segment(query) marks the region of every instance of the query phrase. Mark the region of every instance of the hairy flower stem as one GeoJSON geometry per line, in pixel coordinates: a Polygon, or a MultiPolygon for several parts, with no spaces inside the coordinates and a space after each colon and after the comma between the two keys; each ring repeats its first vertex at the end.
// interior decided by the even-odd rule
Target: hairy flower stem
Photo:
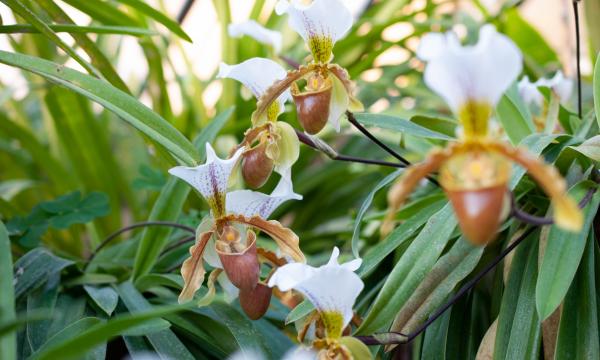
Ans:
{"type": "Polygon", "coordinates": [[[296,133],[300,141],[306,145],[316,150],[321,152],[333,160],[369,164],[378,165],[391,167],[398,168],[402,168],[407,167],[403,164],[384,161],[368,159],[338,154],[337,152],[324,143],[320,144],[316,143],[313,139],[304,133],[297,130],[296,129],[296,133]]]}

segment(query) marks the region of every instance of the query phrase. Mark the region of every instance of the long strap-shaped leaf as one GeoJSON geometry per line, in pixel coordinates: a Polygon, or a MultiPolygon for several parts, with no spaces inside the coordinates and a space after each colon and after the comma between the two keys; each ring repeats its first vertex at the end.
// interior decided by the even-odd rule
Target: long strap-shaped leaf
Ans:
{"type": "Polygon", "coordinates": [[[17,14],[20,16],[63,50],[72,58],[80,64],[89,73],[98,77],[101,77],[101,73],[83,58],[71,47],[62,40],[47,24],[28,8],[19,0],[0,0],[13,10],[17,14]]]}
{"type": "Polygon", "coordinates": [[[8,65],[13,66],[32,72],[60,85],[64,86],[102,105],[135,127],[150,138],[165,148],[181,162],[188,166],[195,166],[199,160],[200,156],[190,141],[164,119],[136,99],[104,81],[52,62],[31,56],[3,51],[0,51],[0,62],[8,65]]]}
{"type": "MultiPolygon", "coordinates": [[[[12,280],[13,276],[12,262],[10,241],[4,224],[0,221],[0,279],[2,279],[0,282],[0,324],[6,324],[16,320],[15,310],[14,289],[12,280]]],[[[0,358],[8,360],[16,359],[16,333],[12,332],[4,335],[0,335],[0,358]]]]}

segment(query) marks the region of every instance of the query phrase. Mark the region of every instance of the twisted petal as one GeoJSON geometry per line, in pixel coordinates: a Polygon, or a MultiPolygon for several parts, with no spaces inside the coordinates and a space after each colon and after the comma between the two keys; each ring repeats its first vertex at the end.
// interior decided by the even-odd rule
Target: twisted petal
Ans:
{"type": "MultiPolygon", "coordinates": [[[[220,64],[219,71],[216,78],[230,78],[239,81],[251,91],[258,100],[274,83],[286,78],[287,73],[283,67],[274,61],[264,58],[255,57],[247,60],[239,64],[234,65],[230,65],[223,63],[220,64]]],[[[285,90],[277,97],[279,106],[278,110],[278,114],[283,112],[285,103],[291,96],[289,90],[285,90]]]]}
{"type": "Polygon", "coordinates": [[[352,14],[342,1],[338,0],[314,0],[309,4],[305,4],[300,0],[280,0],[276,6],[276,10],[277,14],[281,15],[285,13],[289,14],[289,25],[297,32],[298,32],[308,45],[316,62],[327,63],[330,59],[333,46],[335,42],[344,37],[352,25],[353,19],[352,14]]]}
{"type": "Polygon", "coordinates": [[[183,303],[192,299],[195,293],[200,287],[204,278],[205,270],[202,262],[204,251],[209,240],[212,236],[214,232],[212,231],[206,231],[208,232],[199,233],[196,239],[196,243],[189,249],[190,257],[184,261],[181,268],[181,272],[184,282],[184,286],[179,296],[179,303],[183,303]]]}
{"type": "Polygon", "coordinates": [[[255,216],[259,216],[265,219],[280,205],[284,202],[291,199],[301,200],[302,196],[294,192],[291,177],[291,171],[288,169],[282,176],[277,186],[270,195],[250,190],[238,190],[227,193],[226,197],[227,213],[242,215],[248,217],[255,216]]]}
{"type": "Polygon", "coordinates": [[[507,37],[498,33],[492,25],[485,25],[480,30],[478,43],[473,46],[461,46],[454,33],[440,34],[429,34],[423,38],[417,53],[421,59],[428,62],[424,76],[426,84],[446,101],[456,114],[469,102],[482,103],[492,107],[496,105],[502,95],[517,77],[522,70],[522,56],[515,44],[507,37]]]}
{"type": "Polygon", "coordinates": [[[328,338],[339,338],[343,330],[352,319],[353,313],[352,309],[357,298],[364,286],[362,280],[354,272],[361,264],[361,259],[356,259],[348,263],[340,265],[337,260],[339,253],[338,249],[334,248],[331,258],[327,264],[317,268],[302,263],[293,263],[285,265],[277,269],[270,279],[268,284],[271,288],[276,286],[282,291],[288,291],[294,289],[302,293],[317,308],[326,327],[328,338]]]}
{"type": "Polygon", "coordinates": [[[253,20],[248,20],[242,23],[230,24],[228,26],[228,30],[229,36],[236,38],[240,38],[245,35],[252,37],[259,42],[270,46],[274,49],[275,53],[279,53],[282,45],[282,36],[280,32],[271,30],[264,27],[255,21],[253,20]]]}
{"type": "Polygon", "coordinates": [[[219,217],[224,215],[225,207],[225,194],[229,178],[234,167],[244,151],[243,147],[237,150],[231,158],[225,160],[218,158],[211,145],[206,142],[206,148],[207,160],[205,164],[193,167],[178,166],[170,169],[169,173],[185,181],[201,193],[210,206],[214,217],[219,217]]]}

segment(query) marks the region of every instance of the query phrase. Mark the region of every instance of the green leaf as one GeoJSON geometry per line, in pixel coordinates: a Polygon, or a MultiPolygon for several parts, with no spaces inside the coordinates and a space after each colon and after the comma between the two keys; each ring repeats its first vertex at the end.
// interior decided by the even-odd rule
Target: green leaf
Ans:
{"type": "Polygon", "coordinates": [[[37,248],[30,251],[18,260],[14,265],[15,271],[14,285],[15,287],[15,297],[19,298],[44,283],[50,277],[73,263],[72,261],[57,257],[44,248],[37,248]]]}
{"type": "Polygon", "coordinates": [[[138,26],[142,24],[119,9],[111,3],[106,1],[75,0],[64,0],[64,2],[85,13],[95,20],[109,25],[132,26],[138,26]]]}
{"type": "Polygon", "coordinates": [[[595,239],[592,232],[588,234],[585,252],[576,275],[564,300],[556,345],[555,359],[576,359],[580,360],[600,358],[600,340],[598,320],[597,298],[595,262],[599,260],[594,258],[594,245],[595,239]]]}
{"type": "MultiPolygon", "coordinates": [[[[94,317],[85,317],[69,325],[49,338],[39,349],[36,353],[44,353],[48,349],[61,343],[69,340],[70,338],[75,337],[83,332],[88,331],[95,326],[105,323],[102,319],[94,317]]],[[[84,353],[81,353],[82,359],[90,359],[89,353],[84,356],[84,353]]],[[[104,349],[100,346],[89,351],[101,351],[104,349]]],[[[31,356],[35,357],[37,354],[35,353],[31,356]]]]}
{"type": "MultiPolygon", "coordinates": [[[[170,329],[163,329],[163,330],[146,335],[149,341],[161,357],[173,359],[193,360],[193,357],[184,345],[170,329]]],[[[133,314],[152,310],[152,305],[139,293],[131,282],[124,282],[116,288],[123,302],[128,309],[133,314]]],[[[158,317],[152,320],[156,327],[160,327],[162,323],[171,326],[168,322],[158,317]]],[[[190,302],[186,307],[194,306],[190,302]]]]}
{"type": "MultiPolygon", "coordinates": [[[[16,321],[15,302],[15,293],[13,283],[11,280],[13,277],[11,244],[4,224],[0,221],[0,313],[0,328],[16,321]]],[[[8,360],[17,360],[16,332],[10,330],[5,333],[0,332],[0,358],[8,360]]]]}
{"type": "MultiPolygon", "coordinates": [[[[71,24],[48,24],[49,28],[56,33],[81,33],[104,34],[127,35],[138,36],[136,37],[158,35],[157,33],[151,30],[143,28],[127,26],[83,26],[71,24]]],[[[25,24],[16,24],[12,25],[0,25],[0,33],[4,34],[27,33],[41,33],[38,29],[31,25],[25,24]]]]}
{"type": "Polygon", "coordinates": [[[152,18],[163,25],[167,28],[172,32],[181,38],[191,43],[192,39],[188,36],[178,23],[144,2],[137,0],[117,0],[120,2],[127,5],[152,18]]]}
{"type": "Polygon", "coordinates": [[[117,292],[110,286],[98,287],[86,285],[84,289],[89,296],[92,300],[105,314],[109,316],[113,313],[117,306],[119,297],[117,292]]]}
{"type": "Polygon", "coordinates": [[[515,86],[514,86],[504,95],[503,95],[496,108],[496,112],[497,116],[508,136],[513,145],[518,144],[527,136],[535,132],[535,129],[529,112],[519,96],[515,86]]]}
{"type": "Polygon", "coordinates": [[[541,324],[534,307],[535,297],[535,284],[537,276],[538,259],[538,242],[539,232],[533,232],[517,249],[511,262],[509,279],[502,297],[497,329],[494,351],[494,359],[538,359],[541,336],[541,324]]]}
{"type": "Polygon", "coordinates": [[[81,192],[78,191],[64,195],[58,198],[53,201],[41,203],[40,207],[47,212],[53,214],[49,221],[50,225],[58,229],[65,229],[75,224],[84,224],[93,220],[98,217],[104,216],[109,213],[109,203],[106,194],[98,192],[92,192],[82,198],[81,192]]]}
{"type": "Polygon", "coordinates": [[[577,146],[570,146],[575,150],[581,153],[591,159],[595,161],[600,161],[600,134],[586,140],[581,144],[577,146]]]}
{"type": "MultiPolygon", "coordinates": [[[[580,232],[574,233],[563,230],[554,225],[550,229],[536,287],[536,306],[539,317],[543,320],[550,316],[560,304],[565,296],[574,277],[584,251],[587,237],[600,202],[600,193],[595,192],[591,202],[583,209],[585,222],[580,232]]],[[[587,191],[597,185],[589,181],[584,181],[573,187],[568,193],[575,199],[582,199],[587,191]]]]}
{"type": "Polygon", "coordinates": [[[535,66],[546,66],[552,64],[560,64],[558,57],[554,51],[540,33],[521,16],[516,8],[505,11],[506,19],[504,28],[505,32],[518,46],[524,54],[526,63],[534,62],[535,66]]]}
{"type": "Polygon", "coordinates": [[[37,353],[31,358],[36,360],[71,359],[79,359],[82,353],[86,353],[101,344],[116,336],[122,334],[127,330],[153,320],[172,313],[184,310],[186,306],[169,306],[155,307],[151,310],[127,315],[119,316],[106,322],[95,325],[46,349],[42,352],[37,353]]]}
{"type": "Polygon", "coordinates": [[[375,186],[369,193],[366,198],[363,202],[356,216],[351,245],[352,245],[352,250],[354,257],[359,258],[360,256],[358,247],[358,243],[360,235],[361,227],[362,220],[373,200],[376,193],[397,178],[402,173],[404,169],[398,169],[392,173],[387,176],[378,183],[375,186]]]}
{"type": "Polygon", "coordinates": [[[408,134],[420,137],[444,140],[452,140],[453,138],[443,133],[435,132],[410,121],[393,116],[380,114],[361,113],[354,114],[357,121],[364,125],[379,127],[380,128],[408,134]]]}
{"type": "Polygon", "coordinates": [[[424,227],[404,253],[391,272],[357,332],[361,334],[371,334],[389,326],[393,318],[426,275],[432,268],[448,242],[457,224],[451,205],[447,204],[429,219],[424,227]]]}
{"type": "Polygon", "coordinates": [[[29,71],[70,89],[100,104],[126,121],[162,146],[183,163],[189,166],[195,166],[200,159],[199,155],[193,146],[184,136],[165,120],[133,97],[103,81],[77,71],[49,61],[26,55],[0,51],[0,63],[2,63],[29,71]]]}
{"type": "MultiPolygon", "coordinates": [[[[173,229],[162,227],[149,227],[144,230],[136,255],[132,275],[132,279],[136,280],[141,276],[150,272],[157,260],[173,229]]],[[[184,203],[190,191],[190,187],[184,182],[172,176],[171,176],[159,195],[152,209],[148,220],[175,221],[180,214],[184,203]]],[[[213,140],[234,111],[232,107],[217,116],[206,126],[194,141],[194,145],[199,149],[199,161],[204,161],[205,155],[205,144],[213,140]]]]}

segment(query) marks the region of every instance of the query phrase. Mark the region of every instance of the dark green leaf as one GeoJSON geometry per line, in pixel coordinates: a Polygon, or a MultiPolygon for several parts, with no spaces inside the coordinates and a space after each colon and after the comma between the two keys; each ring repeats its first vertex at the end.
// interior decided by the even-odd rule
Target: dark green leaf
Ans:
{"type": "MultiPolygon", "coordinates": [[[[7,326],[16,321],[15,306],[15,292],[12,280],[13,276],[11,246],[7,231],[3,223],[0,221],[0,328],[7,326]]],[[[16,341],[16,336],[15,332],[9,330],[4,333],[0,331],[0,358],[8,360],[16,360],[17,356],[16,341]]]]}
{"type": "Polygon", "coordinates": [[[31,290],[43,284],[50,277],[73,263],[72,261],[57,257],[43,248],[37,248],[32,250],[19,259],[14,265],[15,269],[14,282],[16,299],[26,294],[31,290]]]}
{"type": "Polygon", "coordinates": [[[117,306],[119,297],[116,291],[112,287],[108,286],[102,287],[98,287],[86,285],[84,288],[87,293],[95,304],[103,311],[109,316],[113,313],[117,306]]]}
{"type": "Polygon", "coordinates": [[[450,140],[453,138],[443,133],[435,132],[410,121],[389,115],[364,113],[356,113],[355,116],[356,120],[365,125],[378,127],[383,129],[392,130],[398,132],[426,138],[446,140],[450,140]]]}

